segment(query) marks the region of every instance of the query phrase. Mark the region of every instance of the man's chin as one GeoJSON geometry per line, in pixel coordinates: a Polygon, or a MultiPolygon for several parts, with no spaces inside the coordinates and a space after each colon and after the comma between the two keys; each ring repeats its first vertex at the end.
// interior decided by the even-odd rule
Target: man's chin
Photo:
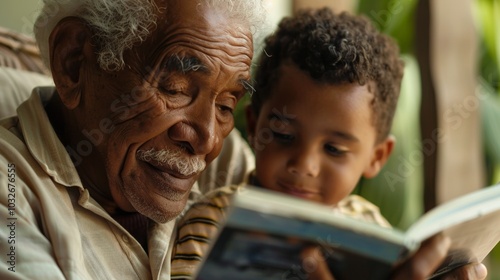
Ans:
{"type": "Polygon", "coordinates": [[[163,224],[175,219],[176,218],[181,214],[182,210],[178,212],[160,213],[152,213],[152,215],[148,216],[149,215],[144,215],[146,216],[152,220],[157,223],[163,224]]]}
{"type": "Polygon", "coordinates": [[[156,201],[148,203],[143,201],[131,201],[136,211],[158,223],[166,223],[178,217],[182,212],[186,206],[187,199],[183,199],[178,201],[172,201],[168,200],[164,199],[157,199],[156,201]]]}

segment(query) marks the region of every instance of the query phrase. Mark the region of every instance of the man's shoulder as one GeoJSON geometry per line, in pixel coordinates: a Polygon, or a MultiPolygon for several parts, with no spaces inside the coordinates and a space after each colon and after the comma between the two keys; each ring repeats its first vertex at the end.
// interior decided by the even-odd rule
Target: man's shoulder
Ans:
{"type": "Polygon", "coordinates": [[[26,158],[26,156],[31,156],[26,145],[21,131],[19,125],[19,119],[17,116],[13,116],[0,120],[0,156],[3,158],[10,158],[10,160],[15,160],[21,158],[26,158]]]}
{"type": "Polygon", "coordinates": [[[0,138],[5,139],[4,135],[9,134],[16,136],[18,139],[22,141],[22,136],[19,129],[18,124],[19,126],[19,120],[18,116],[13,116],[2,119],[0,119],[0,138]]]}
{"type": "Polygon", "coordinates": [[[54,84],[51,77],[32,72],[0,66],[0,89],[0,118],[11,116],[16,114],[16,108],[23,102],[29,98],[33,91],[33,89],[39,86],[51,86],[54,84]]]}

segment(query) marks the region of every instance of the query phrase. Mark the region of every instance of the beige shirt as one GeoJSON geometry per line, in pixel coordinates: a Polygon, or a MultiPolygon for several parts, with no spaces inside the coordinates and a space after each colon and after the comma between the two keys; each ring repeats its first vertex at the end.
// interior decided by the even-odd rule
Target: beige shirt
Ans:
{"type": "MultiPolygon", "coordinates": [[[[52,128],[42,104],[48,101],[53,93],[54,88],[37,88],[28,100],[17,109],[18,116],[0,121],[0,279],[170,279],[170,261],[172,236],[176,220],[160,225],[149,220],[148,237],[149,256],[143,249],[140,244],[95,201],[84,187],[68,154],[52,128]]],[[[204,182],[213,180],[215,175],[224,184],[242,179],[246,171],[253,169],[251,152],[239,138],[230,137],[233,142],[223,148],[227,163],[217,159],[202,178],[204,182]],[[239,164],[236,169],[232,164],[239,164]]],[[[193,192],[197,194],[198,186],[194,185],[193,192]]],[[[205,183],[207,189],[215,187],[205,183]]]]}

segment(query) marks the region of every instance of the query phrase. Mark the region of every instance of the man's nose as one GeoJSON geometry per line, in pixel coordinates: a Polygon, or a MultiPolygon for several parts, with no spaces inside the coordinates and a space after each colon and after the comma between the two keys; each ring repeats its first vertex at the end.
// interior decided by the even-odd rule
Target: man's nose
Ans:
{"type": "Polygon", "coordinates": [[[175,124],[169,131],[169,137],[173,140],[179,142],[194,154],[197,155],[206,155],[211,152],[219,141],[219,137],[216,132],[216,123],[215,110],[214,106],[197,106],[197,108],[192,108],[188,114],[187,118],[182,121],[175,124]]]}
{"type": "Polygon", "coordinates": [[[320,169],[320,157],[313,147],[307,147],[290,154],[291,156],[287,163],[287,171],[290,173],[301,176],[315,177],[319,175],[320,169]]]}

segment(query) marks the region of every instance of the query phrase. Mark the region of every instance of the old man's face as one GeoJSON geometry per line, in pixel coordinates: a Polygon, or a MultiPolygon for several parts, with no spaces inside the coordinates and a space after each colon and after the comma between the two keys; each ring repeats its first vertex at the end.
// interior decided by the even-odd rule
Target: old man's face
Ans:
{"type": "Polygon", "coordinates": [[[159,222],[164,222],[176,217],[184,207],[192,186],[200,173],[219,153],[224,139],[233,127],[232,111],[245,91],[244,83],[250,78],[249,72],[252,55],[252,38],[248,27],[237,21],[226,18],[223,12],[197,5],[194,1],[171,1],[167,9],[161,9],[157,25],[148,39],[125,54],[125,69],[117,72],[98,71],[91,76],[91,89],[86,101],[93,110],[89,113],[87,127],[100,127],[103,119],[110,120],[113,130],[105,135],[101,145],[96,146],[105,164],[108,182],[113,199],[120,208],[126,211],[137,211],[159,222]]]}

